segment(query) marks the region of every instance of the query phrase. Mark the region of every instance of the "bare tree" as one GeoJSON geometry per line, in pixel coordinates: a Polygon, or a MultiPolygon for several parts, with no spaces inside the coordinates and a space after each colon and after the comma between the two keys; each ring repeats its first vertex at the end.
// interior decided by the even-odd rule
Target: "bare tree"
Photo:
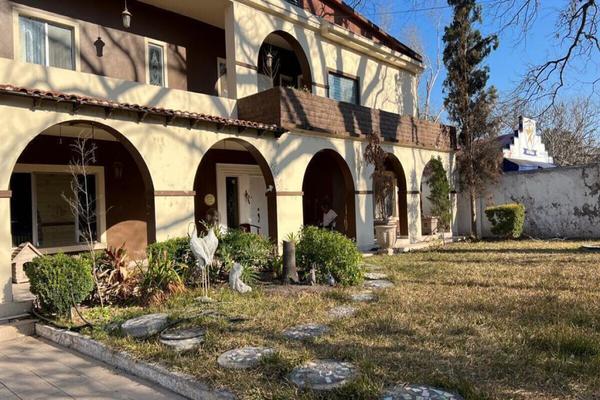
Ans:
{"type": "Polygon", "coordinates": [[[95,283],[98,298],[103,308],[104,304],[104,295],[98,277],[98,262],[95,252],[95,246],[97,238],[96,226],[97,222],[97,211],[96,198],[92,196],[93,190],[90,186],[89,173],[89,167],[96,162],[96,154],[97,146],[87,138],[81,136],[70,144],[73,153],[73,157],[69,164],[70,172],[72,176],[71,183],[71,196],[63,193],[62,197],[67,203],[75,220],[79,236],[79,240],[85,244],[86,250],[89,254],[92,265],[92,272],[95,283]]]}
{"type": "MultiPolygon", "coordinates": [[[[568,79],[568,73],[574,70],[576,64],[583,69],[593,71],[594,76],[590,82],[579,82],[592,86],[593,92],[600,79],[600,70],[598,61],[600,57],[600,38],[598,32],[598,26],[600,22],[600,12],[597,0],[566,0],[557,14],[554,48],[559,49],[557,56],[529,68],[517,90],[523,101],[545,101],[545,106],[543,111],[549,108],[557,101],[557,97],[561,90],[569,83],[576,83],[577,78],[568,79]]],[[[501,21],[501,29],[512,28],[520,29],[524,34],[520,37],[525,37],[542,8],[542,2],[538,0],[497,0],[492,4],[501,21]]]]}

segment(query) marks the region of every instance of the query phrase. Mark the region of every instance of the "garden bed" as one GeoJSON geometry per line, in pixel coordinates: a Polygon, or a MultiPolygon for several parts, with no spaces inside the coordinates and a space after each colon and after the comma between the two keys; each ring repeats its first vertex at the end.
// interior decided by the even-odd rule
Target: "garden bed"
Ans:
{"type": "Polygon", "coordinates": [[[205,304],[194,301],[199,293],[191,291],[176,295],[160,306],[93,308],[84,313],[98,325],[82,332],[114,349],[125,351],[139,359],[160,363],[175,371],[186,373],[216,389],[230,389],[241,399],[311,399],[315,398],[356,399],[377,399],[384,389],[401,383],[428,384],[458,393],[466,399],[565,399],[594,398],[600,387],[600,265],[597,254],[580,250],[581,242],[520,241],[469,244],[464,243],[392,257],[369,257],[368,263],[382,267],[376,271],[388,275],[396,286],[376,291],[376,302],[352,302],[350,296],[363,288],[320,288],[316,290],[281,289],[273,290],[258,285],[252,293],[241,295],[224,288],[214,288],[210,295],[218,302],[205,304]],[[129,339],[107,327],[131,317],[157,311],[168,313],[171,318],[188,317],[209,309],[217,312],[198,316],[187,323],[206,327],[205,341],[199,349],[181,354],[169,350],[154,337],[147,340],[129,339]],[[343,387],[324,394],[298,389],[289,379],[292,369],[313,359],[332,359],[352,363],[358,370],[357,378],[343,387]],[[245,346],[271,347],[277,352],[250,370],[230,370],[219,367],[216,360],[223,352],[245,346]],[[304,341],[291,340],[282,333],[287,329],[302,324],[322,324],[330,329],[320,337],[304,341]],[[328,310],[340,306],[352,306],[358,308],[354,316],[342,318],[332,316],[328,310]]]}

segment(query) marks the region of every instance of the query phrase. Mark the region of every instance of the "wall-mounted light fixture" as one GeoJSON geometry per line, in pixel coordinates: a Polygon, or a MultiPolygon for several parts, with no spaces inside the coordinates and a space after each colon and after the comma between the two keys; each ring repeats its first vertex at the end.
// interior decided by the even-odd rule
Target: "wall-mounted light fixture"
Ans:
{"type": "Polygon", "coordinates": [[[121,15],[122,16],[122,20],[123,26],[125,29],[129,29],[131,24],[131,19],[132,15],[129,11],[127,7],[127,0],[125,0],[125,7],[121,15]]]}

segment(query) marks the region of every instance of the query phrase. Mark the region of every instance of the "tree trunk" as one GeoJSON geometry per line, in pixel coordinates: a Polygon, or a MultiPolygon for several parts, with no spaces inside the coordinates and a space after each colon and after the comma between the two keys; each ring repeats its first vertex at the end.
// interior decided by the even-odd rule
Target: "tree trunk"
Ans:
{"type": "Polygon", "coordinates": [[[477,197],[472,187],[471,187],[469,191],[470,200],[471,208],[471,237],[474,238],[478,238],[477,227],[477,207],[476,203],[477,197]]]}
{"type": "Polygon", "coordinates": [[[297,270],[296,266],[295,247],[295,242],[291,241],[283,241],[283,284],[295,283],[299,283],[299,279],[297,270]]]}

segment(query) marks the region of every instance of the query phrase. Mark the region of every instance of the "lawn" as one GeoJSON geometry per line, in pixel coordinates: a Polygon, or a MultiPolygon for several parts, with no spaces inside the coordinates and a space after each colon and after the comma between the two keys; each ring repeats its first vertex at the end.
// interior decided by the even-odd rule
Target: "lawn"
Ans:
{"type": "MultiPolygon", "coordinates": [[[[326,313],[332,306],[350,303],[349,295],[360,289],[292,288],[288,290],[264,286],[247,295],[237,295],[226,289],[217,289],[211,295],[220,302],[213,304],[196,304],[193,300],[198,293],[190,292],[176,297],[156,310],[166,311],[174,317],[188,316],[205,309],[215,309],[226,315],[250,317],[246,322],[231,323],[221,318],[201,317],[194,321],[208,327],[204,347],[191,353],[178,355],[166,349],[155,339],[141,342],[108,333],[100,326],[86,332],[100,340],[148,360],[157,361],[194,375],[215,387],[227,387],[243,399],[376,399],[382,388],[399,383],[429,384],[457,392],[467,399],[600,399],[600,254],[582,251],[578,242],[515,241],[503,242],[462,243],[409,254],[366,258],[366,263],[380,266],[395,284],[394,288],[378,291],[378,300],[370,303],[354,303],[360,308],[355,317],[334,320],[326,313]],[[325,394],[299,391],[285,379],[292,367],[312,358],[331,358],[355,363],[360,371],[360,378],[343,389],[325,394]],[[278,352],[253,370],[233,371],[217,368],[216,359],[222,352],[245,345],[274,347],[278,352]],[[281,332],[290,326],[314,322],[326,323],[332,328],[329,333],[313,341],[295,342],[282,336],[281,332]]],[[[88,309],[87,315],[105,323],[152,311],[138,308],[88,309]]]]}

